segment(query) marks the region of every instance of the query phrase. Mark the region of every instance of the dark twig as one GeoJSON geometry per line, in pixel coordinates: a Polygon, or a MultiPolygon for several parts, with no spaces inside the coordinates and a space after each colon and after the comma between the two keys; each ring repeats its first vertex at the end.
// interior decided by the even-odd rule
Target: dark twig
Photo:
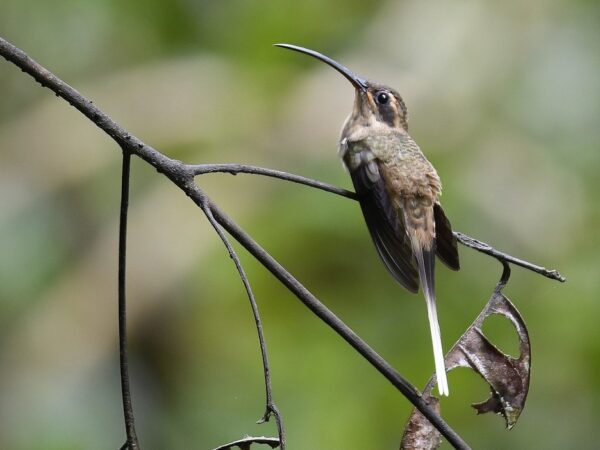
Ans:
{"type": "Polygon", "coordinates": [[[204,164],[200,165],[192,165],[188,166],[194,175],[200,175],[208,173],[229,173],[233,175],[241,173],[266,176],[305,185],[332,193],[345,197],[353,199],[357,199],[356,193],[351,191],[299,175],[292,174],[285,172],[256,166],[237,164],[204,164]]]}
{"type": "Polygon", "coordinates": [[[561,275],[557,270],[545,268],[517,258],[495,249],[488,244],[468,236],[460,232],[454,232],[454,234],[460,243],[464,245],[491,256],[499,260],[514,264],[530,270],[543,276],[552,279],[562,282],[566,282],[566,278],[561,275]]]}
{"type": "Polygon", "coordinates": [[[250,303],[258,335],[263,367],[266,396],[266,402],[265,411],[258,423],[268,422],[271,415],[275,417],[279,440],[281,450],[285,450],[285,435],[283,423],[280,413],[273,400],[269,361],[263,329],[259,311],[250,283],[244,269],[238,256],[222,229],[213,216],[210,205],[207,201],[201,203],[201,208],[214,229],[222,241],[235,265],[239,275],[243,283],[248,299],[250,303]]]}
{"type": "Polygon", "coordinates": [[[276,438],[260,437],[247,437],[242,439],[225,444],[212,450],[229,450],[237,447],[241,449],[249,449],[251,444],[264,444],[268,445],[272,448],[277,448],[279,442],[276,438]]]}
{"type": "Polygon", "coordinates": [[[119,230],[118,275],[118,307],[120,366],[120,372],[123,409],[127,440],[125,444],[129,450],[139,450],[139,445],[135,429],[128,370],[127,337],[126,314],[126,262],[127,228],[131,153],[123,148],[121,199],[120,209],[119,230]]]}

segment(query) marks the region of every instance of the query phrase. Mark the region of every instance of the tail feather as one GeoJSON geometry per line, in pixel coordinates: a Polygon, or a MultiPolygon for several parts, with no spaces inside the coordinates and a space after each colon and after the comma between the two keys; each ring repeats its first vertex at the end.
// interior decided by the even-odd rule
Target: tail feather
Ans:
{"type": "Polygon", "coordinates": [[[434,241],[430,249],[424,249],[417,239],[412,239],[413,249],[418,265],[419,274],[427,306],[428,316],[433,347],[434,358],[438,389],[440,395],[449,395],[449,391],[445,367],[444,356],[441,340],[441,334],[437,315],[434,276],[434,267],[436,251],[434,241]]]}

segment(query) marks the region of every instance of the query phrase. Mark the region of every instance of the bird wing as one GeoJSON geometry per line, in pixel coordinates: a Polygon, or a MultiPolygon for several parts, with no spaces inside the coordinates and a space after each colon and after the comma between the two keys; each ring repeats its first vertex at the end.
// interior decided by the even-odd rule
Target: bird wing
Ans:
{"type": "Polygon", "coordinates": [[[459,270],[460,268],[459,258],[457,246],[457,241],[452,231],[451,225],[444,212],[440,204],[436,202],[434,206],[434,215],[436,235],[436,252],[439,259],[449,268],[453,270],[459,270]]]}
{"type": "Polygon", "coordinates": [[[369,231],[379,255],[394,278],[409,291],[416,293],[419,287],[419,276],[409,240],[405,230],[404,223],[390,199],[380,172],[380,167],[378,162],[368,150],[364,150],[360,158],[361,162],[350,169],[352,181],[359,198],[359,202],[369,231]]]}

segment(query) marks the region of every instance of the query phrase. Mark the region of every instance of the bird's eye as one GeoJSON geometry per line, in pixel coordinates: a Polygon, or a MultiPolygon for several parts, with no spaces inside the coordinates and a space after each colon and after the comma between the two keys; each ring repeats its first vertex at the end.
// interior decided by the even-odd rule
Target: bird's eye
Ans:
{"type": "Polygon", "coordinates": [[[376,98],[378,103],[384,105],[388,103],[389,101],[389,94],[385,92],[381,92],[379,93],[378,93],[376,98]]]}

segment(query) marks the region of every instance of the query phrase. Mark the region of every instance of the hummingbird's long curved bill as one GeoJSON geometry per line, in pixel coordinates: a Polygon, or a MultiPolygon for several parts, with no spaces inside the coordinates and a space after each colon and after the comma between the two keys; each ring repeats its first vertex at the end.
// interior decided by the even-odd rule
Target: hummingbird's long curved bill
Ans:
{"type": "Polygon", "coordinates": [[[279,44],[274,44],[275,46],[295,51],[309,55],[331,66],[349,80],[355,88],[365,92],[368,86],[366,81],[356,75],[346,67],[342,65],[330,58],[316,51],[290,44],[278,43],[279,44]]]}

